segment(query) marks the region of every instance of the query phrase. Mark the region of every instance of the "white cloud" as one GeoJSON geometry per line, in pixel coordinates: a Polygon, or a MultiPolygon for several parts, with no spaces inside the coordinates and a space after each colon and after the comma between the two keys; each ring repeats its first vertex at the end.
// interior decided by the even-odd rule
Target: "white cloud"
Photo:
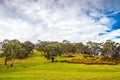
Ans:
{"type": "Polygon", "coordinates": [[[105,18],[101,18],[99,22],[102,24],[106,24],[110,23],[110,19],[103,17],[105,18]]]}
{"type": "MultiPolygon", "coordinates": [[[[102,1],[98,0],[93,0],[91,3],[91,0],[74,0],[76,1],[68,0],[60,0],[56,1],[52,0],[38,0],[38,2],[31,0],[33,2],[31,2],[28,0],[6,0],[6,2],[5,4],[10,11],[14,10],[15,12],[16,13],[13,12],[14,15],[20,15],[16,18],[13,18],[10,16],[2,15],[0,17],[0,36],[0,40],[7,39],[5,38],[12,39],[16,38],[22,41],[29,40],[33,41],[42,40],[51,40],[56,41],[54,40],[60,41],[66,39],[72,41],[80,41],[85,42],[90,40],[99,41],[103,41],[110,38],[111,39],[113,39],[113,37],[118,34],[119,31],[115,31],[115,33],[117,34],[113,35],[113,33],[106,33],[106,35],[101,36],[97,35],[102,32],[104,32],[109,29],[109,27],[114,21],[108,18],[107,18],[105,14],[99,12],[96,8],[101,8],[102,1]],[[92,17],[100,17],[100,20],[96,22],[92,17]]],[[[5,13],[4,11],[0,11],[0,14],[7,14],[9,15],[9,13],[5,13]]]]}
{"type": "Polygon", "coordinates": [[[27,23],[19,19],[13,19],[5,18],[1,18],[0,21],[0,25],[1,26],[0,29],[1,27],[0,32],[1,37],[0,35],[0,40],[7,39],[16,39],[25,40],[30,39],[29,36],[30,35],[32,35],[31,31],[31,27],[30,24],[27,23]]]}
{"type": "Polygon", "coordinates": [[[105,41],[110,39],[116,42],[120,42],[120,39],[116,39],[115,36],[119,36],[120,34],[120,29],[107,33],[104,35],[98,37],[99,41],[105,41]]]}

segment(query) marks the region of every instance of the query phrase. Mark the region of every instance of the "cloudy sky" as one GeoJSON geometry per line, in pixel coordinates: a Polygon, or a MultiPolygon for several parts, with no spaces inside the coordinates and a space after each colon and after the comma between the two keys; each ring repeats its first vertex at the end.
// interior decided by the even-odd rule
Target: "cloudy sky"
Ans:
{"type": "Polygon", "coordinates": [[[94,41],[101,42],[110,39],[114,41],[120,42],[120,0],[0,0],[0,41],[4,40],[5,39],[19,39],[20,41],[24,41],[29,40],[33,42],[36,42],[37,40],[52,41],[57,41],[68,40],[72,42],[81,42],[94,41]]]}

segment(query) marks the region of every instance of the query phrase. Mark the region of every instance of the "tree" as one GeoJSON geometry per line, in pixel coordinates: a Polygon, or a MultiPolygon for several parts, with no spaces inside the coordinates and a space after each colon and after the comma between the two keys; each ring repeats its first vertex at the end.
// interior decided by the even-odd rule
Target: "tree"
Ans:
{"type": "Polygon", "coordinates": [[[21,47],[21,45],[19,41],[17,40],[11,40],[7,42],[8,43],[3,44],[2,48],[5,59],[5,63],[4,64],[6,65],[8,60],[10,60],[10,66],[13,67],[13,64],[15,59],[17,55],[18,54],[20,54],[18,52],[21,47]]]}
{"type": "Polygon", "coordinates": [[[2,54],[4,57],[4,65],[7,65],[7,61],[8,61],[9,54],[6,48],[5,48],[7,45],[9,41],[10,40],[6,39],[2,42],[2,54]]]}
{"type": "Polygon", "coordinates": [[[84,54],[85,53],[84,48],[85,50],[84,45],[84,44],[80,42],[81,43],[76,43],[74,44],[75,48],[75,52],[77,53],[84,54]]]}
{"type": "Polygon", "coordinates": [[[75,47],[74,46],[70,41],[64,40],[63,40],[61,45],[62,45],[64,55],[65,54],[74,53],[75,51],[74,52],[75,47]]]}
{"type": "Polygon", "coordinates": [[[27,57],[28,57],[29,51],[28,51],[24,48],[20,48],[18,51],[19,54],[16,55],[16,58],[19,59],[23,59],[27,57]]]}
{"type": "Polygon", "coordinates": [[[54,62],[55,56],[63,54],[62,53],[62,49],[60,45],[56,43],[53,43],[46,45],[45,48],[46,55],[45,56],[48,60],[51,59],[52,61],[53,62],[54,62]]]}
{"type": "Polygon", "coordinates": [[[90,55],[93,56],[98,55],[101,50],[101,43],[99,43],[90,41],[86,43],[88,44],[87,45],[90,50],[90,55]]]}
{"type": "Polygon", "coordinates": [[[117,43],[114,42],[110,40],[107,40],[104,44],[102,50],[102,55],[106,57],[112,58],[112,56],[116,54],[117,47],[117,43]]]}
{"type": "Polygon", "coordinates": [[[43,52],[44,57],[45,56],[46,50],[45,51],[46,45],[47,45],[51,42],[45,41],[41,41],[39,40],[37,44],[36,42],[35,49],[41,52],[43,52]]]}
{"type": "Polygon", "coordinates": [[[31,42],[29,41],[24,41],[26,42],[22,43],[22,47],[27,50],[29,54],[30,54],[32,50],[33,50],[35,45],[31,42]]]}

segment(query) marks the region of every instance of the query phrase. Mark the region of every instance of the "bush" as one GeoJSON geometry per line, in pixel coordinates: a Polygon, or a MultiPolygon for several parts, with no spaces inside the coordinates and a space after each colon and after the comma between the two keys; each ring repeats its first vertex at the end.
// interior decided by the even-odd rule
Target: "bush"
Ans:
{"type": "Polygon", "coordinates": [[[84,58],[91,57],[91,55],[87,54],[82,54],[82,55],[84,58]]]}
{"type": "Polygon", "coordinates": [[[102,56],[98,56],[100,57],[91,57],[83,58],[85,57],[81,58],[76,58],[68,60],[66,61],[69,63],[73,63],[86,64],[103,64],[114,65],[119,63],[115,61],[117,60],[114,60],[108,59],[102,56]]]}
{"type": "Polygon", "coordinates": [[[63,60],[60,62],[67,62],[67,60],[63,60]]]}
{"type": "Polygon", "coordinates": [[[65,54],[67,55],[62,55],[62,57],[66,57],[71,58],[76,57],[74,55],[70,54],[69,55],[65,54]]]}

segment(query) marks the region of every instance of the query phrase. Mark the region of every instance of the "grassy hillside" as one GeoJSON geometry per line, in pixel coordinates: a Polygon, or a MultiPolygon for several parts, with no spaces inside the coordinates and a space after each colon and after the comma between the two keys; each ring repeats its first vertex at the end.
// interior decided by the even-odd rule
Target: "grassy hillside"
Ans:
{"type": "MultiPolygon", "coordinates": [[[[3,58],[0,58],[0,80],[120,80],[120,65],[88,65],[82,64],[66,63],[62,62],[64,63],[59,62],[51,63],[52,62],[45,59],[45,58],[41,56],[36,54],[36,55],[28,57],[27,59],[19,60],[15,60],[15,64],[14,67],[3,66],[3,58]]],[[[64,58],[59,57],[55,58],[58,60],[62,60],[64,58]]]]}

